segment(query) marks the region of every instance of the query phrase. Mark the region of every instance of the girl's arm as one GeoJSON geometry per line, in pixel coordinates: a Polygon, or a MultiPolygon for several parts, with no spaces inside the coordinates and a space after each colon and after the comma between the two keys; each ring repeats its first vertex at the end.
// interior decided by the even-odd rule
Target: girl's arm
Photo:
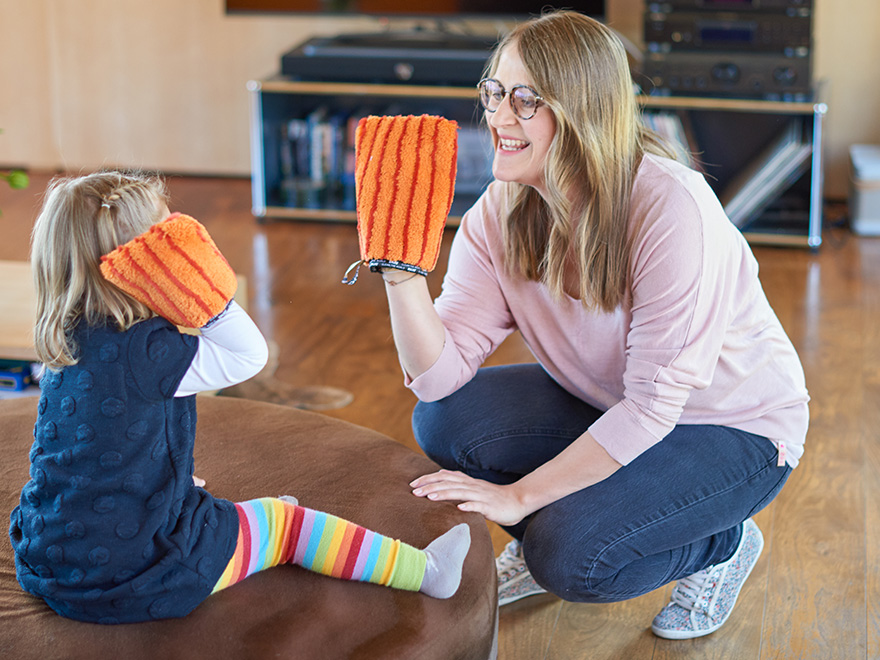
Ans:
{"type": "Polygon", "coordinates": [[[176,398],[230,386],[251,378],[262,370],[268,360],[268,347],[265,339],[250,317],[236,302],[232,302],[213,322],[202,328],[197,351],[175,394],[176,398]]]}

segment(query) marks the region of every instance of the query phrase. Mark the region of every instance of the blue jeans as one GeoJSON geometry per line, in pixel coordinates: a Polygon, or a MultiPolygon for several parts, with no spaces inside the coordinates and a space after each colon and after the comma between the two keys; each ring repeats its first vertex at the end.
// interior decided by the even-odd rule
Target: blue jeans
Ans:
{"type": "MultiPolygon", "coordinates": [[[[780,491],[792,469],[777,466],[777,448],[764,437],[728,427],[701,425],[678,425],[665,438],[606,479],[542,508],[506,531],[522,541],[524,557],[533,577],[542,587],[564,599],[579,602],[612,602],[631,599],[730,558],[741,538],[742,522],[764,508],[780,491]]],[[[418,403],[413,414],[414,436],[427,455],[441,466],[498,484],[512,483],[551,459],[583,433],[602,412],[566,392],[536,364],[481,368],[471,381],[449,397],[433,403],[418,403]]]]}

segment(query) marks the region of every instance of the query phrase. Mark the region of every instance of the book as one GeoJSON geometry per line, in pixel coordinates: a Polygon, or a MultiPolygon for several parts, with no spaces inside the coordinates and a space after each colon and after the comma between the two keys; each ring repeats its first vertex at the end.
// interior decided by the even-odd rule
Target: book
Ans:
{"type": "Polygon", "coordinates": [[[458,132],[458,145],[457,172],[455,184],[456,193],[479,195],[492,179],[492,165],[494,154],[494,148],[489,131],[480,126],[461,126],[458,132]]]}
{"type": "Polygon", "coordinates": [[[309,163],[308,146],[308,131],[306,122],[301,119],[291,119],[281,126],[282,137],[279,143],[280,169],[281,178],[279,185],[282,202],[288,206],[298,206],[302,204],[299,193],[301,181],[307,176],[309,163]]]}
{"type": "Polygon", "coordinates": [[[696,170],[701,171],[700,167],[694,156],[697,150],[689,125],[685,126],[685,122],[679,113],[661,112],[651,112],[642,114],[644,124],[663,139],[677,153],[677,160],[696,170]]]}

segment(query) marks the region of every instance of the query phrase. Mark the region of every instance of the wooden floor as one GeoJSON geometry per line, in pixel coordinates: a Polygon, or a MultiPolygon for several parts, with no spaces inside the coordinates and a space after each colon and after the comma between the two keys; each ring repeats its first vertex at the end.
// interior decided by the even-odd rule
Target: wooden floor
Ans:
{"type": "MultiPolygon", "coordinates": [[[[669,587],[625,603],[610,605],[569,604],[548,595],[526,599],[501,609],[499,656],[502,660],[572,659],[855,659],[880,657],[880,353],[880,239],[858,239],[836,228],[816,254],[800,249],[756,248],[766,292],[802,357],[812,398],[812,421],[804,459],[777,500],[756,517],[766,539],[766,548],[728,623],[719,632],[700,640],[672,642],[655,638],[649,630],[651,619],[667,600],[669,587]]],[[[408,420],[415,400],[403,386],[391,336],[383,287],[376,277],[364,272],[354,287],[339,283],[344,271],[358,256],[354,225],[279,222],[258,224],[250,214],[250,182],[237,179],[169,178],[172,206],[203,221],[235,269],[249,279],[249,310],[266,336],[280,347],[277,378],[296,388],[333,387],[352,393],[352,403],[325,414],[376,429],[416,450],[408,420]]],[[[47,176],[34,175],[30,190],[12,191],[0,184],[0,259],[26,259],[30,229],[47,176]]],[[[531,360],[521,341],[512,338],[492,357],[492,363],[531,360]]],[[[429,281],[438,293],[452,232],[448,231],[437,272],[429,281]]],[[[507,540],[500,530],[491,527],[498,550],[507,540]]]]}

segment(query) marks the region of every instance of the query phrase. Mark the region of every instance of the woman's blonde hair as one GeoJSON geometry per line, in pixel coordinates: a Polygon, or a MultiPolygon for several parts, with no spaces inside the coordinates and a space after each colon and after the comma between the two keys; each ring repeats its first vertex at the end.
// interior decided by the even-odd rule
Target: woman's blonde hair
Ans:
{"type": "Polygon", "coordinates": [[[74,178],[57,178],[50,183],[31,237],[31,263],[36,294],[36,321],[34,338],[37,355],[47,368],[57,369],[76,363],[78,358],[72,335],[73,328],[80,322],[96,325],[113,321],[122,331],[153,314],[148,308],[105,280],[100,273],[100,257],[142,233],[158,220],[168,200],[164,182],[156,176],[115,172],[102,172],[74,178]]]}
{"type": "Polygon", "coordinates": [[[509,214],[504,229],[507,263],[510,270],[531,280],[544,282],[555,297],[563,297],[566,267],[575,267],[579,276],[579,298],[586,307],[612,311],[624,299],[628,277],[630,245],[628,221],[631,191],[635,173],[645,151],[675,158],[675,154],[643,125],[634,92],[625,49],[612,30],[583,14],[559,10],[520,24],[498,45],[486,68],[490,75],[497,69],[503,51],[514,48],[556,122],[556,131],[545,162],[543,175],[546,200],[531,186],[506,182],[509,214]]]}

